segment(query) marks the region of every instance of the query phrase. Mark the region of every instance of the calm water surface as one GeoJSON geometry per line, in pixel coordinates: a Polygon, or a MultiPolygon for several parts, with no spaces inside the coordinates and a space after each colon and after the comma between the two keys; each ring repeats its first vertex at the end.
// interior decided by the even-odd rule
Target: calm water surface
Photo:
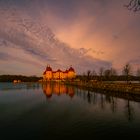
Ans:
{"type": "Polygon", "coordinates": [[[80,138],[85,138],[96,139],[103,138],[107,139],[112,138],[140,138],[140,102],[131,101],[127,99],[123,99],[106,95],[99,93],[91,92],[69,86],[57,84],[47,84],[43,85],[38,83],[21,83],[17,84],[9,83],[0,83],[0,136],[2,140],[9,139],[25,139],[29,138],[38,139],[52,139],[73,138],[71,139],[80,138]]]}

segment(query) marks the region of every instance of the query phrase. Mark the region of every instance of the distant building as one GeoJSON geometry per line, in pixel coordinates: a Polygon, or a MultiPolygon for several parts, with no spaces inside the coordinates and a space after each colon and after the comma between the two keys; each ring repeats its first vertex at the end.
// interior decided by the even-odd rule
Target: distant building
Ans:
{"type": "Polygon", "coordinates": [[[20,83],[22,81],[20,80],[13,80],[13,83],[20,83]]]}
{"type": "Polygon", "coordinates": [[[67,70],[63,71],[59,69],[57,71],[53,71],[51,67],[49,66],[51,65],[47,65],[46,69],[43,74],[43,81],[56,80],[60,80],[73,79],[77,76],[76,75],[74,68],[71,67],[67,70]]]}

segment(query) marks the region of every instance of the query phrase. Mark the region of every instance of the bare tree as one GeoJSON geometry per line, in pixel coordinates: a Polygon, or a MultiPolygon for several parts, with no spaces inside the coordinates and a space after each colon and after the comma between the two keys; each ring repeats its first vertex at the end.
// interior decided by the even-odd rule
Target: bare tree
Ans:
{"type": "Polygon", "coordinates": [[[104,72],[104,76],[106,77],[110,77],[111,75],[111,70],[110,69],[106,69],[104,72]]]}
{"type": "Polygon", "coordinates": [[[85,71],[82,76],[82,81],[86,82],[84,81],[86,81],[86,76],[85,71]]]}
{"type": "Polygon", "coordinates": [[[112,68],[110,70],[110,75],[113,76],[117,76],[117,72],[116,69],[112,68]]]}
{"type": "Polygon", "coordinates": [[[93,70],[92,73],[93,76],[96,76],[97,74],[95,70],[93,70]]]}
{"type": "Polygon", "coordinates": [[[87,80],[88,82],[91,78],[91,71],[89,69],[87,72],[87,80]]]}
{"type": "Polygon", "coordinates": [[[99,76],[103,76],[104,70],[104,68],[102,66],[99,70],[99,76]]]}
{"type": "Polygon", "coordinates": [[[111,68],[104,71],[104,76],[109,80],[110,79],[111,80],[113,76],[116,76],[117,75],[117,71],[113,68],[111,68]]]}
{"type": "Polygon", "coordinates": [[[96,71],[94,69],[92,72],[92,81],[94,79],[95,81],[95,78],[97,75],[96,71]]]}
{"type": "Polygon", "coordinates": [[[128,4],[124,5],[127,9],[135,12],[140,11],[140,0],[130,0],[130,2],[128,4]]]}
{"type": "Polygon", "coordinates": [[[131,75],[131,69],[132,69],[130,64],[128,63],[124,66],[123,71],[123,75],[127,77],[126,78],[127,83],[128,83],[130,75],[131,75]]]}
{"type": "Polygon", "coordinates": [[[104,72],[104,68],[102,66],[99,70],[100,81],[102,81],[102,79],[104,72]]]}

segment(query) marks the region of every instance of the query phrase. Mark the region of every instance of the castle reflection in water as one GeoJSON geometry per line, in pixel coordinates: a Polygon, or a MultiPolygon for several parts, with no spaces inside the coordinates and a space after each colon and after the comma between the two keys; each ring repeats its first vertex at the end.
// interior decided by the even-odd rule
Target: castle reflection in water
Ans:
{"type": "Polygon", "coordinates": [[[59,96],[63,94],[69,95],[72,99],[73,98],[75,93],[74,88],[74,87],[62,84],[58,82],[50,83],[52,82],[48,82],[43,84],[42,83],[42,87],[43,91],[48,99],[49,98],[50,98],[54,95],[52,94],[57,95],[59,96]]]}

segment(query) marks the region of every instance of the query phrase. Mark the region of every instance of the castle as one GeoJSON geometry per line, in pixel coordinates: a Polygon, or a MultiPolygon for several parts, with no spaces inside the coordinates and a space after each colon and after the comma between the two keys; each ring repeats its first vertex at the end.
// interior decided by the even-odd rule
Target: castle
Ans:
{"type": "Polygon", "coordinates": [[[43,81],[58,80],[60,80],[73,79],[77,76],[76,75],[74,68],[72,68],[72,66],[67,70],[63,71],[59,69],[57,71],[53,71],[51,67],[49,66],[51,65],[47,65],[46,69],[43,74],[43,81]]]}

